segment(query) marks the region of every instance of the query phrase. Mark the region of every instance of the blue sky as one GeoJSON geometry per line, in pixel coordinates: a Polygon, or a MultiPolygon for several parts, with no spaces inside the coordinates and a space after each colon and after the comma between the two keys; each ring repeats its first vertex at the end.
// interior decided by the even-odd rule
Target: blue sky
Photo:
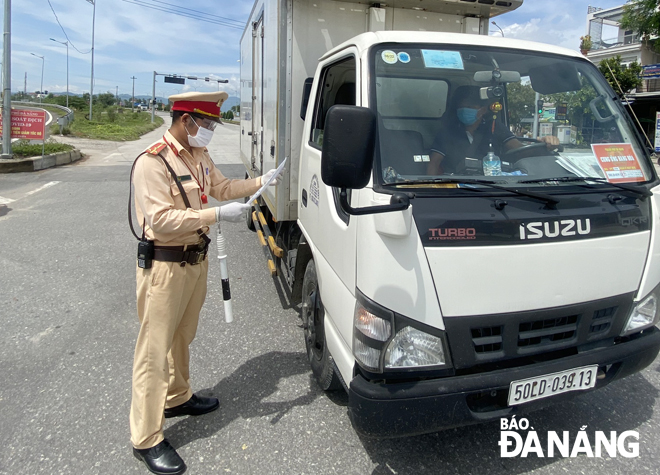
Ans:
{"type": "MultiPolygon", "coordinates": [[[[231,95],[237,95],[239,68],[238,47],[242,30],[186,18],[150,9],[121,0],[96,0],[95,71],[94,93],[119,90],[119,94],[130,94],[132,86],[131,76],[135,76],[135,95],[151,95],[153,71],[225,79],[230,83],[220,86],[231,95]]],[[[26,72],[28,92],[40,89],[42,60],[30,54],[44,56],[44,91],[66,92],[66,47],[50,40],[66,41],[47,0],[13,0],[12,7],[12,91],[23,90],[26,72]]],[[[578,50],[579,38],[585,33],[587,5],[609,8],[622,4],[624,0],[524,0],[523,7],[494,19],[507,37],[545,42],[578,50]]],[[[71,42],[83,53],[91,48],[92,5],[84,0],[50,0],[71,42]]],[[[162,0],[192,9],[245,22],[252,8],[253,0],[162,0]]],[[[90,54],[81,54],[69,46],[69,80],[71,93],[89,92],[91,67],[90,54]]],[[[184,86],[164,84],[159,76],[156,90],[157,96],[166,96],[190,90],[217,90],[217,84],[191,81],[184,86]]],[[[491,34],[500,35],[499,30],[491,25],[491,34]]]]}

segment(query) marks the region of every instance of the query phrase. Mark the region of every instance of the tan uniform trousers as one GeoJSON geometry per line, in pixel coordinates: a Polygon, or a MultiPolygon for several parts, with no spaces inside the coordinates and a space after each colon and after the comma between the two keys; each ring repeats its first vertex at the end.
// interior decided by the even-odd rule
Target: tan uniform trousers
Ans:
{"type": "Polygon", "coordinates": [[[135,448],[142,449],[153,447],[163,440],[164,409],[181,405],[192,397],[189,375],[189,345],[195,337],[199,314],[205,299],[207,288],[208,258],[199,264],[182,266],[176,262],[153,261],[152,269],[137,268],[137,305],[138,317],[141,325],[137,341],[134,358],[130,419],[131,441],[135,448]]]}

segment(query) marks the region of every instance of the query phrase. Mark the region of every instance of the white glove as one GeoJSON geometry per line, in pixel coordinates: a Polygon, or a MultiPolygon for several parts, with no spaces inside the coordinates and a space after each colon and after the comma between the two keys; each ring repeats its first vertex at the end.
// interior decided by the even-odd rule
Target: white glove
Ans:
{"type": "Polygon", "coordinates": [[[215,208],[216,214],[216,221],[239,222],[246,217],[247,213],[251,208],[251,204],[237,202],[234,202],[215,208]]]}
{"type": "MultiPolygon", "coordinates": [[[[262,185],[268,181],[276,172],[276,169],[271,169],[262,176],[261,177],[261,183],[262,185]]],[[[281,178],[281,174],[278,174],[273,180],[270,184],[269,186],[275,186],[279,184],[281,178]]]]}

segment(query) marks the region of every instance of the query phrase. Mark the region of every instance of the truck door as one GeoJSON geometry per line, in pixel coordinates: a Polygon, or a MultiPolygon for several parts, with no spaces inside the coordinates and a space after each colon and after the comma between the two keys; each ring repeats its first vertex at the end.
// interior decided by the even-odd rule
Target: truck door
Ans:
{"type": "Polygon", "coordinates": [[[263,58],[264,46],[264,33],[263,14],[253,24],[253,29],[252,33],[253,43],[252,84],[252,130],[250,134],[252,138],[251,157],[251,168],[259,173],[263,173],[263,118],[264,76],[263,72],[264,64],[263,58]]]}
{"type": "MultiPolygon", "coordinates": [[[[356,235],[357,219],[344,213],[339,206],[339,191],[324,184],[321,177],[321,155],[325,117],[329,108],[336,104],[359,105],[359,73],[357,67],[357,51],[350,48],[324,61],[312,95],[313,110],[308,109],[301,157],[300,180],[300,200],[299,217],[302,225],[318,252],[315,256],[319,283],[326,312],[342,335],[348,347],[352,337],[352,308],[346,311],[340,305],[349,300],[355,289],[356,235]]],[[[332,354],[340,354],[330,347],[332,354]]]]}

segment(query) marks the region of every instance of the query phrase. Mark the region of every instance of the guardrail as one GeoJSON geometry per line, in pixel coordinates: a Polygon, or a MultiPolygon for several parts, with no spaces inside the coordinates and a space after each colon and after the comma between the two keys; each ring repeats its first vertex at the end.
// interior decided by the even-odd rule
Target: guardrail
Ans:
{"type": "Polygon", "coordinates": [[[61,110],[67,113],[63,116],[58,118],[57,122],[60,128],[60,134],[62,133],[62,129],[66,126],[73,122],[74,118],[74,111],[66,107],[55,104],[48,103],[46,104],[36,102],[18,101],[12,101],[12,104],[22,105],[26,105],[32,107],[42,107],[45,105],[49,107],[53,107],[61,110]]]}

